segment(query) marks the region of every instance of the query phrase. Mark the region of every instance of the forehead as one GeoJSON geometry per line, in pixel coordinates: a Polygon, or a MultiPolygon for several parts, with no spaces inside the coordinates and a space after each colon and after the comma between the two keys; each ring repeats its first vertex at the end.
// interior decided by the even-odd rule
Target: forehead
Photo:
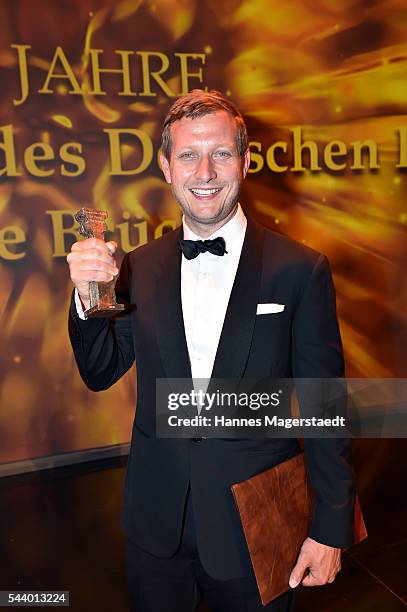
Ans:
{"type": "Polygon", "coordinates": [[[237,125],[235,120],[230,114],[225,111],[218,111],[193,119],[184,117],[180,120],[173,123],[171,127],[171,137],[173,149],[183,146],[205,144],[213,144],[236,145],[237,131],[237,125]]]}

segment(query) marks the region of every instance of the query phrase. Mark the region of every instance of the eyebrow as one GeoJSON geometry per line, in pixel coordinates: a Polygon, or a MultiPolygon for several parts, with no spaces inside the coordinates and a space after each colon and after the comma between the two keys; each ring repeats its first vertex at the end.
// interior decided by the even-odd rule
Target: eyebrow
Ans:
{"type": "MultiPolygon", "coordinates": [[[[225,143],[216,143],[213,148],[223,148],[232,149],[237,148],[237,144],[236,143],[230,144],[232,143],[227,144],[225,143]]],[[[180,147],[179,151],[193,149],[195,145],[196,144],[190,144],[184,145],[180,147]]]]}

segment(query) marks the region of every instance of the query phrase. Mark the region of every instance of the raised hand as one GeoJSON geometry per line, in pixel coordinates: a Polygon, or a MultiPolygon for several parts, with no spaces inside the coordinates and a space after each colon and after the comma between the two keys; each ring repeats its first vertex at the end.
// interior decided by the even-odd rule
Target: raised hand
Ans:
{"type": "Polygon", "coordinates": [[[67,261],[69,265],[71,279],[77,289],[85,311],[90,306],[89,289],[89,281],[109,282],[113,280],[117,275],[119,271],[113,256],[117,249],[117,243],[113,241],[105,242],[101,239],[95,238],[90,238],[76,242],[72,245],[71,250],[67,257],[67,261]]]}

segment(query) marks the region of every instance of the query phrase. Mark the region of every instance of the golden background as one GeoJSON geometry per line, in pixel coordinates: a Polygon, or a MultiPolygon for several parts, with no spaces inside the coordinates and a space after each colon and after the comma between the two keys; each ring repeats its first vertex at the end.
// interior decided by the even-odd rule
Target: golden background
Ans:
{"type": "MultiPolygon", "coordinates": [[[[250,140],[262,143],[262,155],[273,141],[287,139],[289,127],[302,126],[304,138],[317,142],[320,148],[332,140],[351,141],[368,138],[378,143],[380,169],[273,173],[266,167],[249,175],[240,201],[260,222],[328,254],[334,274],[348,377],[406,377],[406,352],[407,286],[405,281],[407,208],[405,170],[397,169],[398,151],[396,129],[407,124],[407,8],[404,1],[266,0],[171,0],[138,1],[74,0],[63,4],[52,0],[4,0],[0,5],[1,126],[13,124],[19,164],[25,148],[36,141],[49,142],[57,152],[62,142],[83,142],[86,171],[77,178],[61,177],[60,173],[42,180],[23,172],[20,178],[0,177],[1,226],[20,226],[26,234],[25,257],[11,261],[1,259],[0,300],[2,342],[0,404],[0,462],[13,461],[129,441],[134,408],[134,371],[108,391],[96,395],[86,389],[77,372],[65,329],[71,289],[65,258],[54,256],[51,217],[46,211],[74,211],[86,204],[108,210],[113,224],[146,222],[148,240],[162,220],[181,220],[155,161],[136,177],[110,177],[105,127],[138,127],[151,136],[157,152],[162,119],[172,100],[155,86],[156,97],[119,97],[120,78],[103,77],[108,96],[69,96],[62,84],[54,95],[38,95],[56,47],[61,45],[80,84],[87,84],[90,47],[104,50],[102,65],[118,67],[116,49],[161,51],[172,60],[165,78],[176,92],[180,90],[179,70],[172,58],[175,52],[205,53],[203,85],[229,94],[247,118],[250,140]],[[12,105],[19,92],[17,57],[11,44],[29,44],[30,96],[23,105],[12,105]]],[[[126,159],[137,158],[138,152],[129,145],[125,149],[126,159]]],[[[137,246],[140,235],[134,230],[130,240],[137,246]]],[[[118,238],[117,230],[108,237],[118,238]]]]}

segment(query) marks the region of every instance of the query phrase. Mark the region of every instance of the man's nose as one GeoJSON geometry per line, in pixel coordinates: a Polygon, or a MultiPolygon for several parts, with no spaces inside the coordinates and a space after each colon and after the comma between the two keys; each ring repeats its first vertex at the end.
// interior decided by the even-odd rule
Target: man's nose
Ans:
{"type": "Polygon", "coordinates": [[[200,157],[195,173],[196,179],[200,180],[204,182],[208,182],[213,179],[217,177],[213,162],[209,155],[200,157]]]}

